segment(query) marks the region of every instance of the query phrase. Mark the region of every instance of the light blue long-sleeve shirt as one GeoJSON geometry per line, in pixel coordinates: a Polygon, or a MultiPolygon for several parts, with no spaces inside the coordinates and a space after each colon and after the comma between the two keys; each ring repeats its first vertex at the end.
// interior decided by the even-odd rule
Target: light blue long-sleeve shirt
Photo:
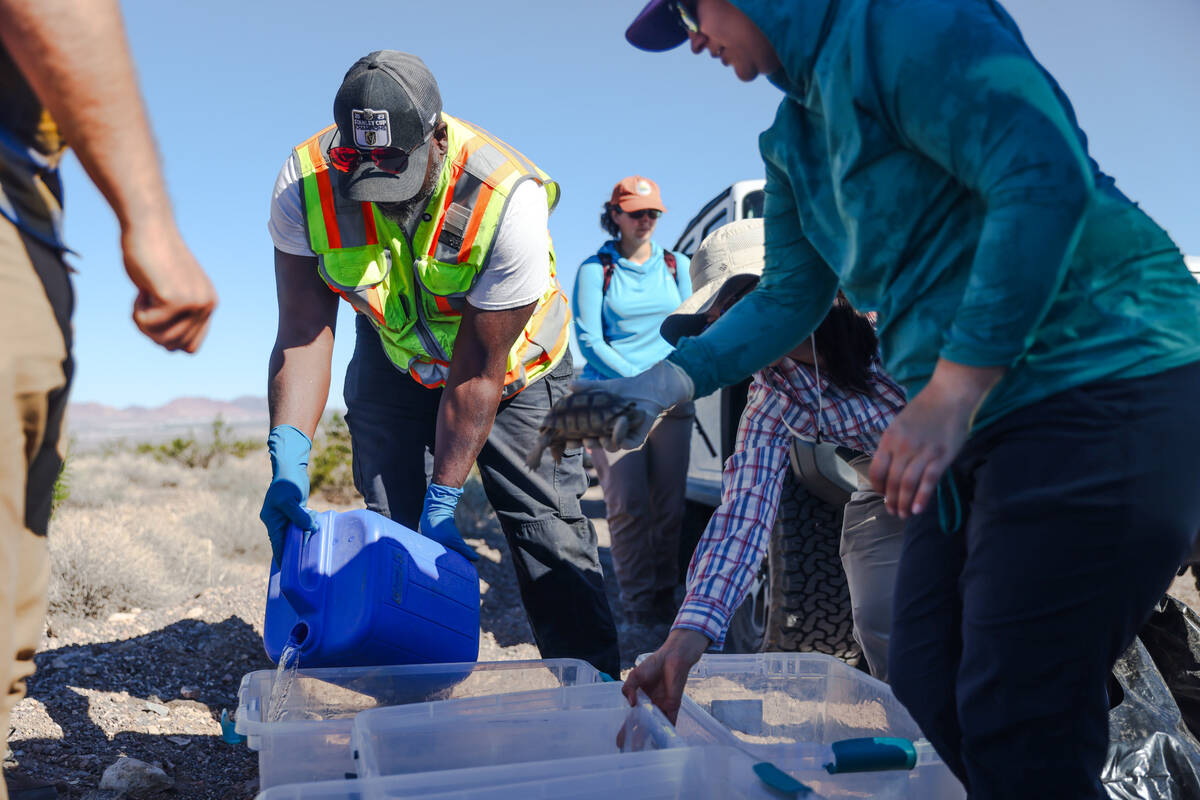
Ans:
{"type": "Polygon", "coordinates": [[[614,241],[610,240],[580,265],[576,278],[572,302],[577,343],[587,362],[582,376],[589,379],[606,379],[636,375],[666,357],[674,348],[660,336],[659,328],[665,316],[673,312],[692,292],[689,269],[691,261],[684,255],[676,252],[676,277],[672,279],[659,244],[652,242],[652,255],[642,264],[636,264],[621,256],[614,241]],[[603,290],[603,269],[599,253],[607,253],[613,260],[612,277],[607,292],[603,290]]]}
{"type": "Polygon", "coordinates": [[[1096,380],[1145,376],[1200,359],[1200,292],[1170,237],[1124,195],[1087,155],[1087,142],[1064,93],[1032,56],[1014,23],[995,0],[810,0],[782,3],[771,0],[733,0],[768,36],[783,64],[769,79],[785,93],[774,123],[759,139],[767,177],[765,205],[766,257],[761,284],[699,337],[682,339],[670,359],[693,377],[698,397],[741,379],[790,350],[820,323],[839,285],[856,308],[879,311],[879,334],[886,368],[914,397],[928,380],[939,357],[969,366],[1008,368],[977,414],[978,426],[1065,389],[1096,380]]]}

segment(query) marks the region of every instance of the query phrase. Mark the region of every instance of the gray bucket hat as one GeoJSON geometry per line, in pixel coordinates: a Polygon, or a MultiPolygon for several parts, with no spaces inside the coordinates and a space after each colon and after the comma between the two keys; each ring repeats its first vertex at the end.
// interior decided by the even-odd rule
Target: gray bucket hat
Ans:
{"type": "Polygon", "coordinates": [[[705,238],[692,257],[690,267],[693,292],[674,312],[666,317],[660,327],[661,336],[674,346],[681,337],[698,335],[708,325],[707,312],[713,307],[750,290],[758,281],[764,266],[764,225],[762,219],[745,219],[722,226],[705,238]]]}

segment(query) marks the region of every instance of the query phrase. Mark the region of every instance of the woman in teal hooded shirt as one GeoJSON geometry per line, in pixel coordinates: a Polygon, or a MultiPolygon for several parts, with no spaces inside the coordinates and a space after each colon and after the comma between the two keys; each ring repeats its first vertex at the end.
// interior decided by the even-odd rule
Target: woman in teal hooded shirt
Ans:
{"type": "MultiPolygon", "coordinates": [[[[879,311],[879,332],[886,369],[906,387],[910,403],[884,434],[870,474],[891,511],[909,519],[898,577],[889,669],[892,687],[974,798],[1101,798],[1100,770],[1106,756],[1109,671],[1167,587],[1200,527],[1200,428],[1192,421],[1200,393],[1200,293],[1171,238],[1118,190],[1093,161],[1066,96],[1031,54],[1014,22],[995,0],[652,0],[630,27],[626,38],[645,50],[665,50],[689,40],[696,54],[706,50],[748,81],[762,73],[785,94],[772,127],[759,138],[766,171],[766,264],[761,284],[700,336],[681,340],[676,352],[638,376],[606,382],[602,388],[637,402],[651,421],[661,410],[736,382],[795,347],[815,329],[839,287],[857,308],[879,311]]],[[[672,715],[688,671],[708,644],[695,631],[674,631],[664,646],[629,676],[627,692],[642,687],[672,715]]],[[[605,447],[635,447],[648,422],[605,447]]]]}

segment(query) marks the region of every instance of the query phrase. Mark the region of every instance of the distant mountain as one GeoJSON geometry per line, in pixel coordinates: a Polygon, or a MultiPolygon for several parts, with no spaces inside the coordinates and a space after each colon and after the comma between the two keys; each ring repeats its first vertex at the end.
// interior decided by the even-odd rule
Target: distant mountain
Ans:
{"type": "Polygon", "coordinates": [[[266,397],[242,396],[229,401],[216,400],[200,397],[181,397],[157,407],[131,406],[120,408],[89,402],[71,403],[68,412],[68,434],[76,440],[93,441],[122,437],[155,439],[189,430],[202,435],[218,417],[233,428],[260,428],[264,436],[269,419],[266,397]]]}

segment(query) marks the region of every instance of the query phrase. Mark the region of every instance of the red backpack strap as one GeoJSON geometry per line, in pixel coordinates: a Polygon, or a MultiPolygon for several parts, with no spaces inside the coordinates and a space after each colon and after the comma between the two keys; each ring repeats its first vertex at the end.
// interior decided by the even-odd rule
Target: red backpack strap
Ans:
{"type": "Polygon", "coordinates": [[[673,281],[678,282],[677,275],[677,262],[675,254],[671,251],[664,249],[663,254],[664,260],[673,281]]]}
{"type": "Polygon", "coordinates": [[[606,294],[612,279],[614,268],[614,263],[610,254],[606,252],[599,252],[598,258],[603,268],[602,298],[606,294]]]}

